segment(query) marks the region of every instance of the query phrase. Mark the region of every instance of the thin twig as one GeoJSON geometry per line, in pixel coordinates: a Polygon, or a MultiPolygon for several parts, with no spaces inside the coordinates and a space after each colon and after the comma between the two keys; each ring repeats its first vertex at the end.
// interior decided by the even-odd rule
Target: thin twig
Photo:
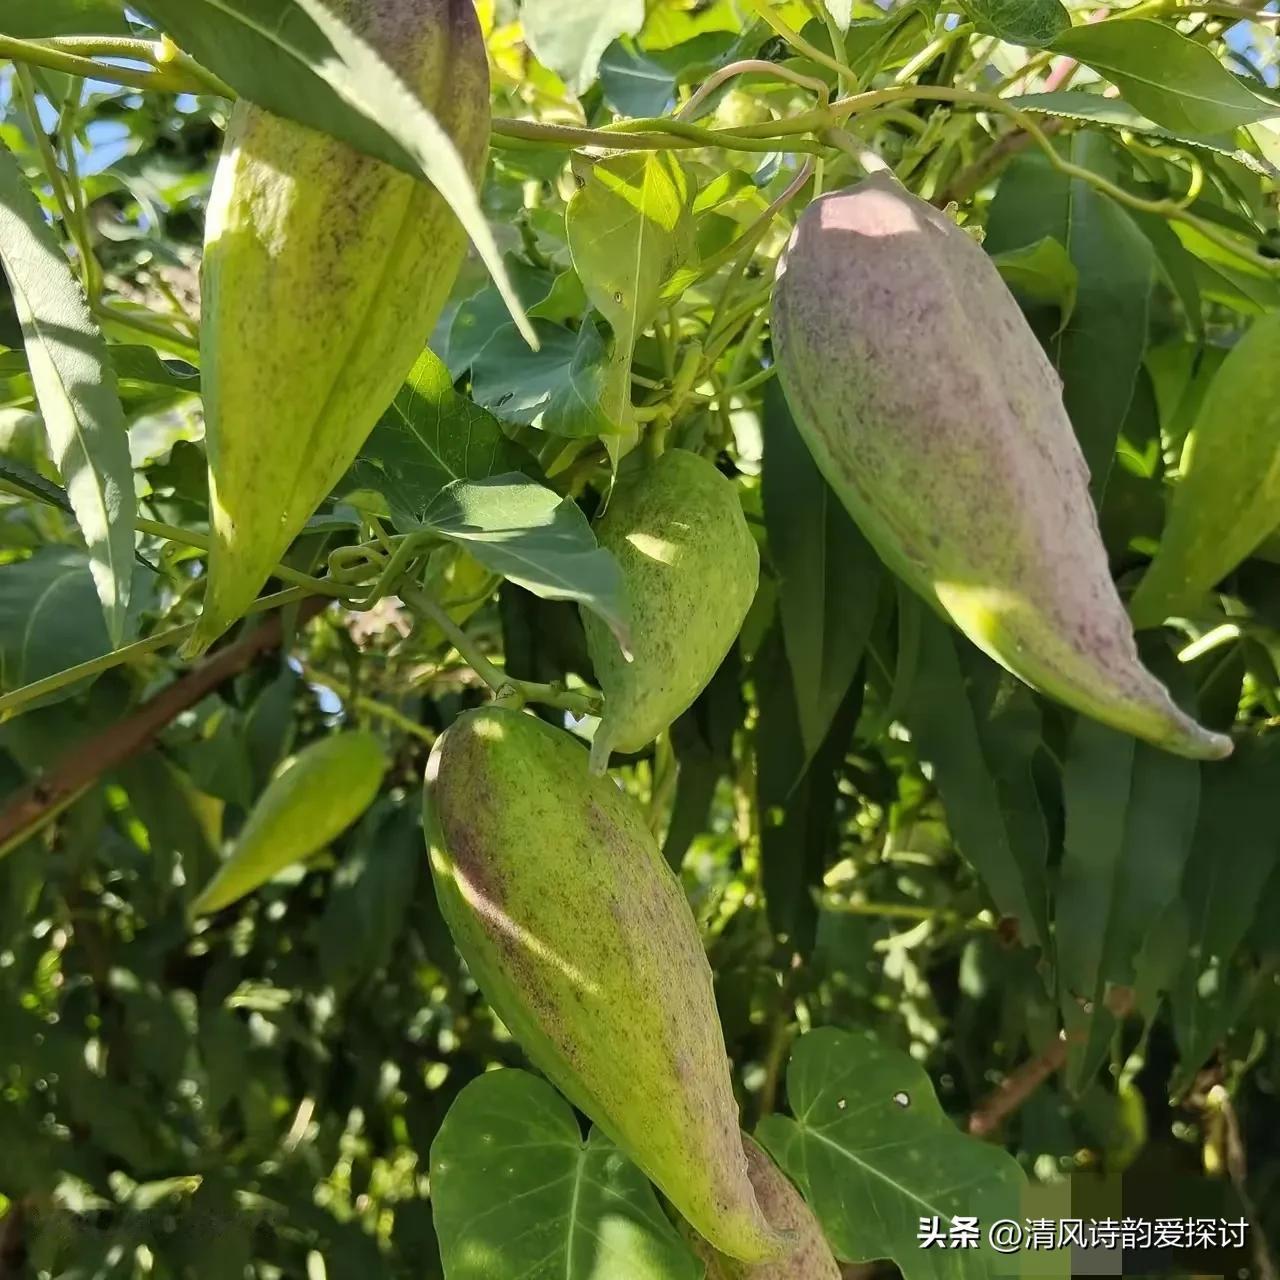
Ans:
{"type": "MultiPolygon", "coordinates": [[[[278,611],[270,619],[233,644],[221,650],[153,697],[126,719],[112,725],[71,750],[50,771],[18,792],[0,812],[0,858],[27,840],[108,773],[147,750],[168,724],[185,710],[201,701],[214,689],[249,666],[258,655],[284,642],[284,614],[278,611]]],[[[326,599],[308,598],[301,603],[298,623],[309,621],[329,603],[326,599]]]]}
{"type": "Polygon", "coordinates": [[[974,1137],[986,1137],[996,1131],[1006,1118],[1021,1108],[1043,1083],[1059,1070],[1067,1061],[1068,1043],[1065,1035],[1061,1035],[1044,1052],[1026,1062],[1004,1079],[996,1089],[974,1109],[968,1120],[968,1132],[974,1137]]]}

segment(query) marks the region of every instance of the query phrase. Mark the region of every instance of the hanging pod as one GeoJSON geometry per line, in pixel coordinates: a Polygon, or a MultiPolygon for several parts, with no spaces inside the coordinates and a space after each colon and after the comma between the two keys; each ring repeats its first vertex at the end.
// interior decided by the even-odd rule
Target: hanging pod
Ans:
{"type": "Polygon", "coordinates": [[[710,681],[738,634],[758,588],[759,554],[745,518],[735,484],[705,458],[675,448],[617,484],[605,516],[596,525],[597,539],[617,558],[628,594],[633,651],[628,659],[609,628],[588,610],[580,611],[596,676],[605,697],[604,715],[592,747],[592,770],[603,774],[611,751],[636,752],[649,743],[691,705],[710,681]]]}
{"type": "Polygon", "coordinates": [[[286,762],[267,785],[248,816],[227,861],[190,906],[191,917],[214,913],[263,886],[287,867],[307,861],[353,824],[373,804],[390,763],[379,739],[368,732],[353,731],[334,734],[308,746],[286,762]]]}
{"type": "Polygon", "coordinates": [[[791,1239],[771,1226],[756,1201],[739,1133],[739,1120],[708,962],[683,890],[663,859],[637,805],[609,778],[590,774],[585,750],[570,735],[522,712],[494,706],[465,713],[442,735],[432,752],[426,773],[424,823],[439,901],[458,948],[489,1003],[535,1063],[570,1100],[623,1148],[695,1229],[721,1252],[741,1260],[762,1261],[786,1252],[791,1239]]]}
{"type": "Polygon", "coordinates": [[[690,1240],[695,1253],[706,1266],[706,1280],[841,1280],[841,1271],[816,1217],[798,1190],[759,1144],[745,1133],[743,1139],[750,1177],[759,1203],[772,1225],[792,1232],[796,1242],[786,1255],[776,1260],[758,1264],[740,1263],[716,1253],[703,1240],[690,1240]]]}
{"type": "MultiPolygon", "coordinates": [[[[351,463],[426,344],[465,255],[467,239],[460,223],[435,188],[328,136],[242,100],[233,109],[207,215],[202,284],[201,355],[210,479],[211,543],[203,612],[185,655],[200,653],[249,608],[276,564],[351,463]]],[[[472,0],[333,0],[335,10],[398,73],[447,132],[477,182],[483,170],[490,128],[487,56],[472,0]]]]}
{"type": "Polygon", "coordinates": [[[973,238],[886,173],[815,201],[799,219],[780,265],[773,306],[773,336],[779,376],[795,419],[822,473],[885,561],[983,650],[1028,684],[1085,714],[1177,754],[1214,760],[1230,753],[1231,741],[1188,718],[1140,660],[1127,614],[1113,583],[1089,490],[1086,465],[1062,401],[1060,380],[997,270],[973,238]]]}

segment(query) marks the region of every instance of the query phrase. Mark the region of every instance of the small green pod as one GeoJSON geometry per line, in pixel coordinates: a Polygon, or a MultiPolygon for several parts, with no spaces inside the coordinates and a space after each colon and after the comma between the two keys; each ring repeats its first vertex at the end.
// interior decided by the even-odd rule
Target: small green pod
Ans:
{"type": "Polygon", "coordinates": [[[456,944],[487,1000],[533,1061],[567,1097],[627,1153],[697,1231],[723,1254],[760,1262],[784,1253],[790,1240],[770,1226],[755,1199],[740,1138],[739,1119],[708,961],[682,888],[663,858],[639,808],[612,780],[589,773],[586,752],[570,735],[522,712],[491,706],[463,714],[437,741],[427,766],[424,796],[424,825],[439,902],[456,944]]]}
{"type": "Polygon", "coordinates": [[[389,763],[380,740],[369,732],[353,731],[335,734],[310,745],[284,763],[258,799],[239,834],[229,858],[191,905],[192,917],[214,913],[261,887],[290,865],[306,861],[352,825],[369,808],[378,794],[389,763]]]}
{"type": "Polygon", "coordinates": [[[1231,753],[1231,740],[1194,722],[1141,662],[1128,615],[1113,582],[1089,488],[1088,470],[1063,402],[1060,379],[995,266],[974,239],[943,213],[907,191],[892,175],[875,174],[850,189],[821,196],[800,217],[781,261],[773,301],[773,337],[778,374],[798,427],[825,478],[886,563],[984,652],[1032,687],[1114,728],[1191,759],[1219,759],[1231,753]]]}
{"type": "Polygon", "coordinates": [[[592,746],[591,768],[603,774],[611,751],[637,751],[649,743],[691,705],[709,682],[738,635],[758,586],[759,554],[744,515],[735,484],[702,456],[675,448],[617,486],[605,516],[596,525],[597,540],[618,559],[631,607],[632,660],[628,662],[611,630],[590,611],[581,611],[588,647],[605,700],[604,716],[592,746]]]}
{"type": "Polygon", "coordinates": [[[1165,528],[1157,554],[1130,602],[1130,614],[1136,628],[1154,627],[1195,602],[1252,553],[1280,523],[1280,312],[1271,312],[1257,319],[1227,356],[1210,385],[1185,446],[1165,528]]]}
{"type": "Polygon", "coordinates": [[[717,1253],[703,1240],[689,1237],[695,1255],[706,1265],[706,1280],[841,1280],[840,1269],[816,1217],[796,1187],[755,1140],[744,1134],[743,1139],[749,1174],[758,1201],[767,1218],[774,1226],[792,1233],[796,1241],[794,1247],[779,1260],[759,1264],[741,1263],[717,1253]]]}

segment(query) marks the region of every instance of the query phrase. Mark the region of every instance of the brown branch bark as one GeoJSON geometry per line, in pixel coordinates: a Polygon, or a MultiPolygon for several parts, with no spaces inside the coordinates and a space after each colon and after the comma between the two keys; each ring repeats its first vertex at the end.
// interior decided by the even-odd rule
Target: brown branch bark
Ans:
{"type": "MultiPolygon", "coordinates": [[[[1043,1052],[1023,1064],[1002,1081],[996,1089],[974,1109],[969,1118],[967,1131],[975,1137],[986,1137],[993,1133],[1008,1116],[1020,1109],[1042,1084],[1066,1063],[1070,1045],[1087,1039],[1088,1031],[1077,1031],[1070,1037],[1064,1032],[1043,1052]]],[[[1128,1018],[1134,1010],[1134,992],[1130,987],[1114,986],[1107,991],[1103,1001],[1109,1013],[1119,1021],[1128,1018]]]]}
{"type": "Polygon", "coordinates": [[[0,1223],[0,1280],[18,1280],[26,1271],[27,1251],[26,1247],[27,1205],[24,1199],[16,1199],[11,1202],[7,1213],[0,1223]]]}
{"type": "Polygon", "coordinates": [[[998,1087],[976,1107],[969,1117],[968,1132],[974,1137],[987,1137],[997,1129],[1007,1117],[1019,1109],[1045,1081],[1064,1065],[1067,1057],[1068,1043],[1064,1037],[1058,1037],[1044,1052],[1026,1062],[1004,1079],[998,1087]]]}
{"type": "MultiPolygon", "coordinates": [[[[1014,129],[1000,138],[970,166],[959,173],[933,202],[936,206],[943,207],[952,202],[961,203],[967,199],[998,169],[1011,158],[1031,145],[1034,140],[1031,135],[1021,130],[1014,129]]],[[[1052,136],[1063,128],[1064,122],[1061,117],[1054,117],[1043,122],[1042,131],[1048,136],[1052,136]]]]}
{"type": "MultiPolygon", "coordinates": [[[[48,820],[106,774],[146,751],[169,723],[229,679],[246,669],[260,654],[280,646],[284,636],[282,612],[277,612],[236,642],[215,653],[137,709],[132,715],[75,747],[45,774],[16,793],[0,812],[0,853],[36,832],[48,820]]],[[[317,597],[304,601],[299,608],[299,623],[308,621],[326,607],[328,599],[317,597]]]]}

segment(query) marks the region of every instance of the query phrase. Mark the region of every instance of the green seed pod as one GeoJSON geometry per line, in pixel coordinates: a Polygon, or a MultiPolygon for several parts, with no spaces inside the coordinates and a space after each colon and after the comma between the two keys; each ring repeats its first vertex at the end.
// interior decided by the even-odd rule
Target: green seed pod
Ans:
{"type": "Polygon", "coordinates": [[[462,715],[435,744],[426,771],[424,821],[439,902],[459,949],[489,1002],[537,1066],[651,1177],[685,1219],[724,1254],[753,1262],[779,1255],[790,1243],[763,1216],[750,1184],[709,966],[683,890],[663,859],[638,807],[611,780],[589,774],[586,753],[571,736],[519,711],[492,706],[462,715]]]}
{"type": "Polygon", "coordinates": [[[1138,629],[1155,626],[1195,601],[1255,551],[1280,522],[1280,311],[1261,316],[1231,351],[1210,384],[1182,456],[1179,481],[1174,491],[1168,520],[1157,555],[1130,602],[1131,618],[1138,629]]]}
{"type": "Polygon", "coordinates": [[[774,297],[774,342],[781,382],[801,432],[825,477],[886,562],[983,650],[1028,684],[1105,723],[1181,755],[1210,759],[1230,754],[1230,739],[1202,728],[1177,707],[1162,684],[1142,666],[1127,615],[1113,583],[1088,488],[1087,469],[1061,398],[1060,381],[994,265],[976,242],[942,213],[910,194],[889,175],[876,175],[848,190],[815,200],[798,222],[784,256],[774,297]]]}
{"type": "Polygon", "coordinates": [[[369,808],[378,794],[389,763],[379,739],[369,732],[353,731],[335,734],[312,744],[284,763],[253,806],[228,859],[190,907],[192,917],[214,913],[261,887],[290,865],[306,861],[352,825],[369,808]]]}
{"type": "Polygon", "coordinates": [[[770,1222],[776,1227],[793,1233],[796,1243],[790,1252],[778,1260],[759,1264],[744,1264],[725,1257],[698,1238],[688,1237],[695,1254],[706,1266],[706,1280],[840,1280],[841,1272],[815,1216],[799,1192],[766,1152],[750,1137],[744,1134],[743,1139],[749,1174],[759,1204],[770,1222]]]}
{"type": "Polygon", "coordinates": [[[704,458],[683,450],[670,450],[641,472],[620,482],[596,531],[600,544],[612,552],[619,562],[631,605],[632,661],[627,661],[611,631],[592,612],[581,610],[588,647],[605,699],[605,713],[590,754],[593,771],[603,774],[611,751],[636,751],[648,744],[690,706],[712,678],[740,630],[758,585],[759,555],[744,516],[735,485],[704,458]]]}
{"type": "MultiPolygon", "coordinates": [[[[203,273],[202,366],[209,461],[212,537],[203,614],[185,653],[199,653],[247,611],[277,562],[355,457],[422,351],[461,265],[468,244],[463,228],[436,189],[337,140],[241,100],[233,110],[208,212],[203,273]]],[[[412,86],[452,140],[478,182],[490,134],[487,57],[472,0],[338,0],[336,10],[412,86]]]]}

